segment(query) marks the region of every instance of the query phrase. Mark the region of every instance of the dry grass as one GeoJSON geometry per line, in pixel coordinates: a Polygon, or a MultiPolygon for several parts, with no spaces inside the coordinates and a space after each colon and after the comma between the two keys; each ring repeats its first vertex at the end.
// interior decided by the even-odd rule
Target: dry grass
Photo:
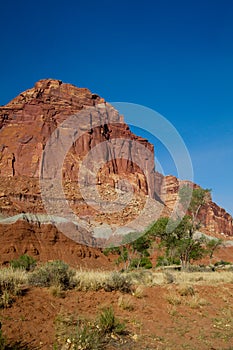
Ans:
{"type": "Polygon", "coordinates": [[[179,272],[175,271],[177,272],[173,272],[173,274],[175,278],[175,282],[178,284],[188,284],[209,285],[214,285],[224,283],[233,283],[233,273],[231,272],[224,271],[220,272],[179,272]]]}
{"type": "Polygon", "coordinates": [[[62,287],[62,286],[58,284],[59,285],[54,285],[49,288],[49,291],[52,296],[60,298],[64,298],[65,296],[65,292],[62,287]]]}
{"type": "Polygon", "coordinates": [[[183,286],[186,285],[213,285],[225,283],[233,283],[233,273],[229,271],[213,272],[192,272],[172,271],[160,272],[149,270],[130,271],[123,273],[106,271],[84,270],[78,270],[74,278],[78,290],[84,291],[91,290],[96,291],[104,287],[111,280],[113,275],[115,275],[115,279],[120,278],[124,278],[136,287],[132,294],[140,298],[141,296],[140,288],[142,289],[147,286],[150,287],[158,285],[174,284],[183,286]]]}
{"type": "Polygon", "coordinates": [[[20,269],[16,270],[10,267],[11,268],[8,268],[0,269],[0,307],[8,307],[12,304],[13,300],[13,296],[18,295],[21,293],[22,287],[23,285],[27,284],[28,281],[26,272],[20,269]]]}
{"type": "Polygon", "coordinates": [[[181,298],[178,294],[174,292],[170,292],[166,297],[166,299],[170,305],[176,306],[181,304],[182,303],[182,299],[181,298]]]}
{"type": "Polygon", "coordinates": [[[85,270],[79,269],[81,270],[76,271],[74,278],[75,283],[78,290],[87,291],[89,290],[96,291],[104,287],[106,280],[110,277],[111,273],[112,272],[101,271],[89,270],[85,270]]]}
{"type": "Polygon", "coordinates": [[[118,300],[118,306],[124,310],[131,311],[135,310],[134,309],[134,306],[132,302],[132,296],[130,299],[130,296],[126,295],[121,295],[118,300]]]}
{"type": "Polygon", "coordinates": [[[197,309],[204,306],[209,305],[209,303],[205,300],[207,299],[201,298],[199,297],[195,295],[196,296],[193,296],[187,300],[185,301],[185,305],[186,305],[193,309],[197,309]]]}
{"type": "Polygon", "coordinates": [[[90,290],[95,291],[102,289],[106,291],[110,291],[117,290],[128,293],[131,292],[131,285],[132,283],[129,276],[116,271],[110,272],[99,271],[85,270],[80,270],[75,273],[74,280],[77,290],[86,291],[90,290]]]}
{"type": "Polygon", "coordinates": [[[192,285],[183,284],[185,285],[180,285],[172,289],[166,294],[165,298],[168,302],[169,304],[174,306],[183,305],[187,306],[193,309],[197,309],[210,304],[203,298],[197,295],[192,285]]]}
{"type": "Polygon", "coordinates": [[[14,269],[12,267],[0,269],[0,293],[4,291],[7,291],[11,293],[16,295],[22,286],[22,285],[26,285],[28,283],[28,279],[27,274],[24,270],[18,269],[14,269]]]}
{"type": "Polygon", "coordinates": [[[129,276],[133,275],[132,280],[133,284],[142,284],[145,286],[163,285],[171,283],[178,285],[192,284],[193,285],[213,285],[225,283],[233,283],[233,274],[231,271],[211,272],[198,272],[174,271],[169,271],[164,272],[150,271],[145,271],[145,278],[143,278],[143,271],[140,272],[141,275],[140,278],[137,278],[137,274],[132,275],[132,272],[129,273],[129,276]]]}
{"type": "Polygon", "coordinates": [[[144,293],[145,289],[144,286],[140,285],[136,286],[136,287],[133,293],[131,294],[134,296],[139,299],[144,297],[144,293]]]}
{"type": "Polygon", "coordinates": [[[188,285],[183,285],[185,286],[181,286],[178,288],[178,292],[180,296],[194,296],[195,294],[194,288],[193,287],[188,285]]]}

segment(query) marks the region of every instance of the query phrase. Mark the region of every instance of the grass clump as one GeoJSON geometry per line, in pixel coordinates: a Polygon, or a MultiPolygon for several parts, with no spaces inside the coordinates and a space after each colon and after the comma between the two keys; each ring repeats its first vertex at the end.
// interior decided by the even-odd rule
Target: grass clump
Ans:
{"type": "Polygon", "coordinates": [[[197,309],[207,305],[209,305],[209,304],[206,300],[195,295],[196,296],[192,296],[189,300],[186,301],[186,305],[193,309],[197,309]]]}
{"type": "Polygon", "coordinates": [[[118,320],[115,316],[114,311],[111,306],[102,310],[95,320],[91,320],[79,318],[75,320],[74,316],[60,315],[59,314],[55,321],[56,339],[56,344],[54,344],[54,349],[95,350],[101,350],[105,349],[111,338],[111,334],[115,334],[119,335],[123,333],[126,326],[118,320]]]}
{"type": "Polygon", "coordinates": [[[178,289],[178,292],[180,296],[194,296],[195,294],[194,288],[191,286],[190,286],[186,285],[188,286],[183,286],[178,289]]]}
{"type": "Polygon", "coordinates": [[[181,300],[180,296],[179,296],[175,293],[171,293],[173,292],[169,293],[166,297],[167,300],[170,305],[176,306],[181,304],[181,300]]]}
{"type": "Polygon", "coordinates": [[[19,295],[20,295],[22,290],[22,286],[26,284],[27,282],[27,276],[25,271],[21,270],[15,270],[11,267],[7,268],[5,268],[0,270],[0,307],[9,307],[12,303],[14,299],[14,296],[19,295]]]}
{"type": "Polygon", "coordinates": [[[65,262],[58,260],[56,261],[48,262],[34,270],[29,277],[29,283],[32,285],[44,287],[59,286],[64,290],[71,289],[75,287],[75,283],[74,279],[75,271],[72,269],[65,262]]]}
{"type": "Polygon", "coordinates": [[[134,309],[134,306],[130,297],[129,296],[121,295],[120,296],[118,300],[118,306],[124,310],[131,311],[135,310],[134,309]]]}
{"type": "Polygon", "coordinates": [[[13,259],[15,260],[10,261],[10,266],[15,269],[23,269],[27,271],[33,270],[35,268],[36,264],[36,260],[32,257],[26,254],[22,255],[17,259],[13,259]]]}
{"type": "Polygon", "coordinates": [[[99,350],[103,349],[103,341],[99,331],[95,324],[85,319],[80,319],[76,320],[71,316],[60,315],[55,319],[56,339],[56,344],[54,345],[54,349],[70,349],[93,350],[99,350]]]}
{"type": "Polygon", "coordinates": [[[111,333],[121,334],[124,332],[125,328],[125,324],[120,322],[119,321],[115,316],[115,315],[114,311],[112,307],[107,307],[103,309],[98,318],[98,320],[97,322],[99,327],[102,334],[106,334],[111,333]]]}
{"type": "Polygon", "coordinates": [[[144,292],[145,288],[141,285],[138,285],[133,292],[132,295],[139,299],[143,298],[144,296],[144,292]]]}
{"type": "Polygon", "coordinates": [[[61,285],[54,285],[50,287],[49,291],[52,296],[59,298],[63,298],[65,297],[65,293],[61,285]]]}

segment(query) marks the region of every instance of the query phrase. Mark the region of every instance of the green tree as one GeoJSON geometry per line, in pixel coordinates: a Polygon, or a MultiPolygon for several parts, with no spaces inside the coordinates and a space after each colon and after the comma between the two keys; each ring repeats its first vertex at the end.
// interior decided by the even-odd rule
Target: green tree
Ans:
{"type": "Polygon", "coordinates": [[[131,267],[138,267],[136,268],[142,267],[151,268],[152,266],[149,256],[149,249],[151,246],[152,241],[147,232],[143,233],[143,234],[138,232],[134,232],[125,235],[122,240],[122,245],[118,247],[108,248],[103,252],[107,255],[110,252],[117,254],[118,258],[116,261],[117,264],[124,262],[124,270],[128,270],[130,266],[131,267]]]}
{"type": "Polygon", "coordinates": [[[202,207],[207,203],[210,198],[210,195],[211,189],[207,189],[197,188],[192,189],[189,185],[183,185],[179,191],[179,194],[180,202],[183,206],[184,207],[188,209],[187,212],[190,217],[191,217],[192,223],[192,232],[196,232],[195,231],[200,228],[200,221],[198,218],[198,216],[202,207]]]}
{"type": "Polygon", "coordinates": [[[222,242],[222,240],[220,239],[206,239],[205,245],[206,243],[207,254],[209,255],[210,263],[211,265],[211,261],[213,257],[214,252],[221,246],[222,242]]]}
{"type": "Polygon", "coordinates": [[[196,260],[202,257],[204,253],[204,249],[203,247],[202,240],[197,240],[193,239],[193,231],[192,222],[189,216],[185,216],[179,223],[173,222],[171,227],[174,227],[174,229],[168,232],[164,225],[166,221],[159,219],[156,227],[160,229],[155,233],[159,237],[161,241],[160,246],[164,247],[166,260],[170,263],[175,263],[179,258],[182,268],[186,268],[191,260],[196,260]]]}

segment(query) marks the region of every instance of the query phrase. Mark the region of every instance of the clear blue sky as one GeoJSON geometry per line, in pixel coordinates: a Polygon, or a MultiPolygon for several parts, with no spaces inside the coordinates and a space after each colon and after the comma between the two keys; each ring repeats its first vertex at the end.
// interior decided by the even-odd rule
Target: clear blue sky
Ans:
{"type": "MultiPolygon", "coordinates": [[[[233,0],[184,0],[158,0],[78,1],[13,1],[2,1],[0,7],[1,18],[0,25],[1,40],[0,71],[0,104],[3,105],[22,91],[33,86],[36,80],[48,77],[57,78],[81,87],[86,87],[102,96],[109,101],[120,101],[131,102],[147,106],[159,112],[175,126],[185,141],[193,161],[195,182],[206,188],[212,188],[214,200],[233,214],[233,161],[233,0]]],[[[165,159],[163,159],[163,166],[167,174],[173,171],[165,159]]]]}

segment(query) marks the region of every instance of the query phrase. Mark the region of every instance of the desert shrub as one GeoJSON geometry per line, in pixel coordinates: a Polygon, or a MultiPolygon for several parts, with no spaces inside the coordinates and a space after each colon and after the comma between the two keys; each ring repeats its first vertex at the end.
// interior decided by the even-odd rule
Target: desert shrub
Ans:
{"type": "Polygon", "coordinates": [[[49,262],[39,267],[32,272],[29,277],[29,283],[32,285],[46,287],[57,286],[61,286],[62,290],[70,289],[75,287],[75,283],[74,279],[75,271],[73,270],[65,263],[63,261],[57,260],[58,261],[49,262]]]}
{"type": "Polygon", "coordinates": [[[17,259],[13,259],[15,260],[10,261],[10,266],[15,269],[17,269],[21,268],[27,271],[29,271],[35,268],[36,264],[36,260],[32,257],[26,254],[22,255],[17,259]]]}
{"type": "Polygon", "coordinates": [[[124,275],[118,272],[114,272],[112,273],[111,273],[104,283],[104,289],[105,291],[109,291],[118,290],[122,292],[129,293],[131,292],[131,289],[132,285],[130,280],[124,275]]]}
{"type": "Polygon", "coordinates": [[[139,269],[135,270],[133,270],[127,273],[127,277],[131,282],[133,284],[148,285],[152,285],[153,283],[153,274],[151,270],[139,269]]]}
{"type": "Polygon", "coordinates": [[[119,321],[115,316],[115,315],[114,311],[112,307],[107,307],[103,309],[99,316],[97,321],[99,329],[100,329],[101,333],[105,334],[112,333],[121,334],[124,332],[125,328],[125,324],[120,322],[119,321]]]}

